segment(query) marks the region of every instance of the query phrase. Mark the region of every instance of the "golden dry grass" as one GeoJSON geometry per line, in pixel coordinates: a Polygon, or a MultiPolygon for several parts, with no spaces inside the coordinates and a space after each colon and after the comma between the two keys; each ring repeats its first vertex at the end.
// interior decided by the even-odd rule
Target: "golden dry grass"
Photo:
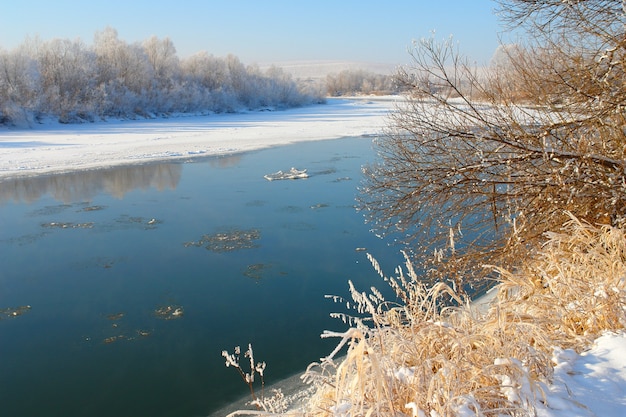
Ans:
{"type": "Polygon", "coordinates": [[[486,269],[499,273],[500,282],[489,308],[482,309],[459,297],[452,289],[444,284],[427,287],[422,283],[409,262],[392,277],[385,277],[375,260],[371,259],[374,267],[396,293],[398,302],[387,302],[375,288],[362,293],[351,284],[350,314],[337,314],[351,326],[344,334],[325,334],[338,337],[348,346],[347,355],[340,361],[333,361],[336,351],[319,364],[312,364],[304,376],[317,384],[317,390],[307,407],[306,416],[326,417],[387,416],[453,416],[467,413],[482,416],[511,415],[534,415],[533,403],[542,396],[542,388],[551,381],[553,369],[551,357],[555,347],[570,348],[580,351],[604,331],[622,329],[626,322],[626,239],[622,230],[608,226],[591,226],[572,217],[560,232],[548,234],[542,250],[529,260],[524,268],[514,273],[493,267],[486,269]]]}

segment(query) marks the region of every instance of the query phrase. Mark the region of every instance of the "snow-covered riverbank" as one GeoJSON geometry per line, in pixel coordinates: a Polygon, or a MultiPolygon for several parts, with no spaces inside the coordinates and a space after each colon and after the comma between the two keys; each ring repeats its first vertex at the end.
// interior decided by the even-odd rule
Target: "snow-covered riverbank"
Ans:
{"type": "Polygon", "coordinates": [[[87,124],[67,125],[52,123],[37,125],[30,129],[0,128],[0,179],[65,172],[132,164],[235,153],[296,142],[378,134],[386,122],[385,118],[397,99],[393,97],[368,98],[355,99],[329,99],[327,104],[316,105],[280,111],[258,111],[245,113],[219,114],[131,121],[110,121],[87,124]]]}
{"type": "MultiPolygon", "coordinates": [[[[595,341],[589,350],[578,354],[572,350],[555,349],[553,359],[554,377],[551,385],[545,386],[543,392],[523,392],[530,398],[535,398],[535,409],[538,417],[622,417],[626,412],[626,332],[617,333],[607,332],[595,341]]],[[[296,404],[291,415],[297,416],[307,394],[307,388],[296,375],[270,387],[267,391],[279,389],[296,404]]],[[[211,415],[210,417],[237,416],[252,416],[243,410],[254,408],[245,404],[250,401],[244,397],[241,401],[234,403],[211,415]]],[[[485,312],[497,292],[494,288],[490,293],[474,302],[478,309],[485,312]]],[[[409,408],[406,415],[412,417],[420,417],[424,414],[412,414],[409,408]]],[[[349,415],[339,412],[334,416],[345,417],[349,415]]],[[[468,417],[474,414],[469,413],[459,415],[468,417]]]]}

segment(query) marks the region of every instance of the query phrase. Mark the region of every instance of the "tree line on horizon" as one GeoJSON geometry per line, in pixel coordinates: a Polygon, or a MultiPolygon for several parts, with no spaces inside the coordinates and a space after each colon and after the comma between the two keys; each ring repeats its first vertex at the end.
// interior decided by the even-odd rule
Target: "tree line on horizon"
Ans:
{"type": "Polygon", "coordinates": [[[364,94],[387,95],[392,95],[401,93],[407,90],[402,84],[397,81],[396,75],[381,74],[359,69],[354,69],[350,70],[343,70],[337,73],[331,73],[326,76],[325,83],[326,92],[328,96],[336,97],[340,96],[364,94]]]}
{"type": "Polygon", "coordinates": [[[203,51],[184,59],[178,57],[173,42],[168,38],[159,39],[155,36],[138,43],[128,43],[120,39],[115,29],[108,27],[95,34],[93,44],[88,46],[80,40],[54,39],[46,41],[29,38],[12,50],[0,50],[0,124],[29,126],[46,117],[52,117],[63,123],[80,123],[112,118],[156,117],[179,113],[233,112],[246,109],[275,108],[287,108],[323,101],[324,94],[317,84],[295,81],[290,74],[275,66],[262,70],[256,65],[244,65],[236,56],[216,57],[203,51]]]}

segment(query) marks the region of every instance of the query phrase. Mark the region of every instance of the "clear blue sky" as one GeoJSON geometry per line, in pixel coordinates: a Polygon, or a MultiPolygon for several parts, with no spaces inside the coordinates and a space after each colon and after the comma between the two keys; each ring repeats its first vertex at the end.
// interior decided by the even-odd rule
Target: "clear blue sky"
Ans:
{"type": "Polygon", "coordinates": [[[344,60],[403,64],[409,62],[407,50],[413,40],[431,36],[434,30],[436,38],[454,37],[463,52],[480,63],[487,63],[498,44],[498,34],[502,30],[494,13],[496,2],[489,0],[219,0],[89,0],[3,0],[0,9],[0,48],[13,49],[28,36],[49,40],[55,38],[74,39],[79,38],[87,44],[92,44],[94,33],[110,26],[116,29],[120,38],[129,43],[144,40],[155,34],[158,38],[170,37],[181,58],[203,50],[217,56],[234,54],[247,64],[302,60],[344,60]]]}

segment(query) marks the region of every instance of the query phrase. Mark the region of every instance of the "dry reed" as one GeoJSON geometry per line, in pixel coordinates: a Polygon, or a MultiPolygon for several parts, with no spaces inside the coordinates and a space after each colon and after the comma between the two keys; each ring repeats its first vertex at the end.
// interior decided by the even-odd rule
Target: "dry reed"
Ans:
{"type": "Polygon", "coordinates": [[[373,287],[370,292],[360,292],[350,283],[351,300],[347,303],[351,314],[335,314],[351,325],[345,333],[326,333],[323,337],[341,337],[338,348],[320,362],[310,365],[304,377],[318,385],[304,415],[320,417],[398,416],[519,415],[534,415],[533,403],[546,400],[542,395],[545,385],[550,383],[553,371],[552,354],[555,348],[571,348],[580,351],[604,331],[622,329],[626,323],[626,239],[622,230],[608,226],[595,227],[571,217],[559,233],[548,233],[542,250],[515,273],[494,267],[486,269],[498,272],[500,279],[496,294],[488,309],[481,309],[458,295],[449,286],[440,283],[430,287],[422,284],[408,259],[404,269],[397,267],[395,277],[386,277],[377,262],[371,257],[372,265],[396,293],[398,302],[389,302],[373,287]],[[346,357],[336,362],[334,357],[344,345],[348,346],[346,357]]]}

